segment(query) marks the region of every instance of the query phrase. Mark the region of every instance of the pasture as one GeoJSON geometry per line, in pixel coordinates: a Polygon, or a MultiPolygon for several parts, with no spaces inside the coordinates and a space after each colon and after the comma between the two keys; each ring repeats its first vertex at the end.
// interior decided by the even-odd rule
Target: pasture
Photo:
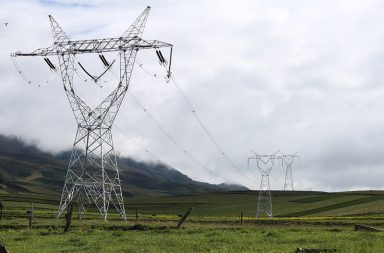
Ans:
{"type": "Polygon", "coordinates": [[[87,208],[88,211],[81,219],[74,213],[71,231],[63,234],[64,218],[54,219],[58,200],[58,195],[38,194],[12,194],[4,193],[0,195],[4,207],[2,220],[0,222],[0,234],[10,252],[295,252],[298,247],[336,250],[336,252],[380,252],[384,246],[384,232],[378,233],[354,231],[354,224],[365,224],[384,229],[384,193],[375,191],[332,193],[316,192],[288,192],[272,191],[273,200],[274,218],[255,219],[257,192],[240,192],[212,193],[199,195],[164,197],[126,197],[125,201],[128,215],[127,221],[120,220],[112,208],[108,221],[103,221],[91,207],[87,208]],[[175,229],[180,214],[185,213],[189,207],[195,207],[180,230],[175,229]],[[32,222],[32,229],[28,229],[26,210],[30,208],[33,202],[34,218],[32,222]],[[240,223],[240,212],[243,212],[243,224],[240,223]],[[136,208],[139,214],[136,220],[136,208]]]}

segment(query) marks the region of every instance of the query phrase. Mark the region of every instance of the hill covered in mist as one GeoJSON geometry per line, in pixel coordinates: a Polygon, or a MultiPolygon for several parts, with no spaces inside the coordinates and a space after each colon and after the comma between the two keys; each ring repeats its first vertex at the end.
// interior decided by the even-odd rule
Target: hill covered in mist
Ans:
{"type": "MultiPolygon", "coordinates": [[[[0,190],[3,192],[24,192],[54,194],[61,194],[61,190],[63,185],[69,159],[70,155],[70,151],[66,151],[55,155],[39,150],[35,145],[28,144],[16,137],[11,137],[0,135],[0,190]]],[[[248,190],[244,186],[225,184],[216,185],[195,181],[171,167],[162,164],[141,162],[125,157],[118,157],[118,162],[123,193],[126,196],[148,195],[152,196],[161,195],[177,195],[202,193],[215,191],[248,190]]]]}

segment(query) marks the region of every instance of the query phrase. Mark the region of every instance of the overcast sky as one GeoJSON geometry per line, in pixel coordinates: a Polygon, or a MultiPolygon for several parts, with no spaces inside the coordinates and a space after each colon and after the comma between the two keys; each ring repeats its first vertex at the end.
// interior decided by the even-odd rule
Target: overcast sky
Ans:
{"type": "MultiPolygon", "coordinates": [[[[297,166],[293,169],[295,189],[329,190],[384,189],[384,71],[384,2],[379,0],[312,0],[270,1],[266,0],[238,1],[127,1],[119,0],[75,1],[71,0],[9,1],[0,0],[0,134],[18,136],[37,145],[45,151],[56,152],[71,149],[76,131],[76,123],[58,76],[51,72],[41,58],[19,58],[18,62],[24,72],[33,83],[51,81],[44,86],[29,85],[22,79],[13,65],[8,53],[18,51],[28,52],[53,44],[48,17],[52,14],[70,37],[76,39],[119,37],[149,4],[152,8],[143,37],[173,43],[173,74],[214,138],[231,160],[247,177],[243,176],[228,163],[209,140],[173,85],[164,81],[165,72],[159,65],[154,51],[140,52],[138,60],[146,71],[136,66],[133,73],[129,91],[179,144],[198,161],[220,177],[213,176],[180,151],[138,107],[130,95],[126,96],[113,129],[115,149],[118,154],[145,161],[155,159],[144,151],[143,147],[153,153],[159,159],[196,180],[218,183],[223,181],[240,183],[256,190],[260,185],[260,174],[256,167],[247,168],[247,160],[251,149],[264,154],[272,153],[279,149],[288,154],[298,152],[301,157],[301,170],[297,166]]],[[[102,88],[90,82],[75,84],[80,95],[93,105],[117,84],[110,74],[104,79],[102,88]]],[[[81,59],[90,72],[99,73],[104,68],[96,55],[81,59]]],[[[272,170],[271,183],[272,189],[281,189],[284,183],[283,168],[277,167],[272,170]]],[[[79,80],[87,76],[79,69],[79,80]]],[[[52,63],[57,64],[57,58],[51,57],[52,63]]],[[[107,55],[108,60],[112,61],[114,57],[107,55]]]]}

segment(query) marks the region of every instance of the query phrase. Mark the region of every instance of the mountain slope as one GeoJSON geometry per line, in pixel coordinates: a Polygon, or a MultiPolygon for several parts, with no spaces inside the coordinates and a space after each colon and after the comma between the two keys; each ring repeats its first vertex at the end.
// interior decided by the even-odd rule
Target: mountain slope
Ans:
{"type": "MultiPolygon", "coordinates": [[[[43,152],[34,146],[26,144],[22,140],[15,137],[8,137],[0,135],[0,191],[13,192],[29,192],[55,194],[60,194],[64,181],[67,165],[70,155],[69,151],[54,155],[43,152]]],[[[173,195],[192,194],[216,191],[239,190],[247,190],[247,188],[241,186],[225,184],[215,185],[194,181],[178,171],[162,164],[139,162],[129,158],[118,158],[118,162],[123,193],[125,196],[140,195],[150,195],[154,196],[163,195],[173,195]]]]}

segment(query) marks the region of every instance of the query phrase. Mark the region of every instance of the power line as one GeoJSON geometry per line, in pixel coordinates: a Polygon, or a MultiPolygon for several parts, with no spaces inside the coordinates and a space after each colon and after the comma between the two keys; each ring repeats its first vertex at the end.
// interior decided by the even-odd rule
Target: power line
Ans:
{"type": "Polygon", "coordinates": [[[186,96],[178,83],[175,79],[173,74],[170,74],[170,79],[177,89],[179,93],[183,99],[188,108],[189,108],[196,119],[202,128],[205,133],[216,148],[218,151],[226,160],[231,166],[233,168],[236,170],[246,178],[248,179],[248,178],[243,172],[243,171],[238,168],[226,154],[224,151],[213,137],[211,133],[208,130],[206,126],[195,109],[194,108],[189,100],[186,96]]]}
{"type": "Polygon", "coordinates": [[[223,179],[221,177],[209,169],[200,162],[194,157],[176,141],[165,129],[152,115],[138,100],[132,93],[128,92],[128,93],[135,103],[148,117],[162,132],[177,148],[193,161],[200,167],[203,169],[207,171],[214,176],[219,179],[223,179]]]}
{"type": "MultiPolygon", "coordinates": [[[[190,110],[201,127],[210,140],[219,152],[231,166],[233,168],[237,171],[245,178],[252,183],[253,183],[243,172],[243,171],[238,168],[232,161],[220,146],[209,131],[207,127],[202,120],[198,113],[194,108],[189,100],[174,77],[174,76],[170,71],[168,67],[169,67],[167,62],[161,60],[160,64],[165,68],[168,73],[168,79],[166,79],[167,84],[168,83],[170,79],[177,89],[178,92],[187,106],[190,110]]],[[[140,68],[147,74],[152,77],[157,78],[159,74],[152,73],[145,68],[144,69],[143,64],[139,64],[140,68]]]]}
{"type": "Polygon", "coordinates": [[[145,152],[153,158],[159,163],[167,166],[171,168],[175,168],[162,160],[151,151],[149,150],[143,145],[138,142],[133,138],[129,136],[120,128],[118,124],[115,124],[115,127],[127,138],[133,143],[137,146],[144,150],[145,152]]]}
{"type": "MultiPolygon", "coordinates": [[[[139,101],[131,92],[127,91],[127,94],[132,98],[134,102],[160,130],[177,148],[196,164],[201,168],[209,173],[218,179],[226,181],[225,179],[221,177],[216,173],[209,169],[205,165],[200,162],[178,143],[168,132],[152,115],[139,101]]],[[[203,130],[220,153],[227,161],[231,166],[245,177],[249,182],[253,183],[230,159],[219,145],[215,140],[208,130],[206,126],[199,116],[197,112],[193,107],[191,103],[185,95],[180,86],[174,78],[174,77],[170,75],[170,78],[190,110],[191,110],[195,118],[196,118],[203,130]]],[[[148,75],[154,78],[159,78],[160,75],[151,72],[144,67],[142,63],[138,62],[140,68],[148,75]]],[[[109,70],[117,80],[117,76],[111,68],[109,70]]]]}
{"type": "MultiPolygon", "coordinates": [[[[208,172],[216,178],[224,181],[228,181],[227,180],[221,177],[216,173],[209,169],[203,164],[199,161],[193,156],[176,141],[166,130],[152,115],[149,111],[149,110],[144,107],[140,102],[131,92],[127,91],[127,94],[132,98],[134,102],[147,116],[161,131],[177,148],[202,169],[208,172]]],[[[117,78],[116,74],[114,73],[112,69],[110,69],[110,71],[115,78],[117,78]]],[[[140,68],[144,69],[141,65],[140,68]]],[[[147,73],[149,72],[144,71],[147,73]]]]}
{"type": "Polygon", "coordinates": [[[19,64],[16,59],[16,56],[13,54],[11,54],[11,58],[14,66],[16,69],[18,73],[25,82],[30,85],[34,85],[39,87],[44,86],[49,84],[57,78],[59,74],[58,73],[57,71],[52,71],[54,72],[50,78],[49,79],[49,80],[42,82],[33,82],[24,72],[19,64]]]}

